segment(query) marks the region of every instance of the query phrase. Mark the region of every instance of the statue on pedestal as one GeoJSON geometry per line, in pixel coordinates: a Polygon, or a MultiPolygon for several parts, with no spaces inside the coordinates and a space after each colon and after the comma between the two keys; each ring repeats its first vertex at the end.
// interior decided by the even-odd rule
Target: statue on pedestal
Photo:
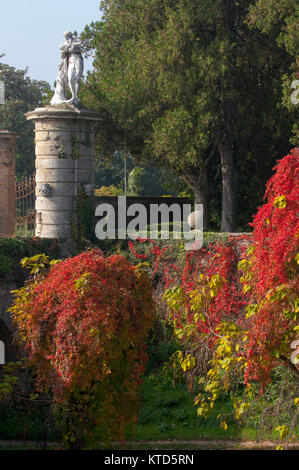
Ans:
{"type": "Polygon", "coordinates": [[[59,71],[56,83],[54,96],[52,97],[51,104],[54,105],[65,103],[73,104],[76,108],[81,103],[78,99],[78,94],[80,86],[80,82],[83,75],[84,66],[82,53],[84,49],[83,43],[69,31],[64,33],[65,41],[60,47],[61,55],[61,60],[59,66],[59,71]],[[68,85],[72,94],[71,99],[68,99],[67,94],[68,85]]]}

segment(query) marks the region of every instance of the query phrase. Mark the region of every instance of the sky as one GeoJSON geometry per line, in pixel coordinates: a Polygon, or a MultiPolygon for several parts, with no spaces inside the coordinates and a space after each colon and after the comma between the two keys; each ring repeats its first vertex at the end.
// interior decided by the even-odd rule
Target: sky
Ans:
{"type": "MultiPolygon", "coordinates": [[[[81,32],[87,24],[100,19],[100,0],[0,0],[0,54],[6,54],[0,61],[18,69],[24,69],[28,66],[28,74],[31,79],[44,80],[53,86],[58,74],[58,65],[60,60],[59,45],[64,42],[63,33],[68,30],[81,32]]],[[[85,60],[85,72],[92,67],[92,59],[85,60]]]]}

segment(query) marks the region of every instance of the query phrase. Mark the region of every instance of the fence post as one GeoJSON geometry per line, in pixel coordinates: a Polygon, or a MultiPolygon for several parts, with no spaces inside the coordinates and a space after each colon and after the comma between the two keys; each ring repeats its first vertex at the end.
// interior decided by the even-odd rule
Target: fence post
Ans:
{"type": "Polygon", "coordinates": [[[35,202],[35,174],[30,175],[22,177],[16,183],[16,214],[17,212],[16,221],[16,231],[18,235],[28,236],[31,231],[35,229],[35,208],[34,210],[35,202]]]}
{"type": "Polygon", "coordinates": [[[17,137],[20,137],[16,133],[5,130],[0,130],[0,237],[9,237],[13,235],[15,231],[15,220],[16,216],[15,211],[16,198],[15,179],[15,142],[17,137]]]}

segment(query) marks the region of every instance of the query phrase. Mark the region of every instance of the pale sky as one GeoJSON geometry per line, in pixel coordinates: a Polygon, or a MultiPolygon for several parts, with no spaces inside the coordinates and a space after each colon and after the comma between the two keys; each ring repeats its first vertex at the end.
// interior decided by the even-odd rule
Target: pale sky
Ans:
{"type": "MultiPolygon", "coordinates": [[[[81,32],[87,24],[100,19],[101,15],[99,10],[100,0],[0,0],[0,53],[6,53],[1,61],[18,69],[25,69],[28,65],[28,74],[32,79],[45,80],[53,87],[58,73],[58,66],[60,59],[59,46],[64,40],[63,33],[67,30],[81,32]]],[[[85,63],[85,72],[92,67],[92,59],[88,59],[85,63]]]]}

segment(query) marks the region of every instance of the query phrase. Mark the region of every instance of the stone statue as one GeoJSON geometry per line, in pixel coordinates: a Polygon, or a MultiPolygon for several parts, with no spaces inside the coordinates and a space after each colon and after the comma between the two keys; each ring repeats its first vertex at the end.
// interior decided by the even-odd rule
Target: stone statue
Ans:
{"type": "Polygon", "coordinates": [[[69,103],[77,106],[81,103],[78,99],[78,94],[80,86],[80,81],[83,75],[84,66],[82,53],[84,48],[83,43],[69,31],[64,33],[65,41],[60,47],[61,55],[61,60],[59,66],[59,71],[56,83],[55,92],[51,102],[52,105],[56,105],[64,103],[69,103]],[[72,94],[71,100],[67,98],[67,93],[68,85],[72,94]]]}

